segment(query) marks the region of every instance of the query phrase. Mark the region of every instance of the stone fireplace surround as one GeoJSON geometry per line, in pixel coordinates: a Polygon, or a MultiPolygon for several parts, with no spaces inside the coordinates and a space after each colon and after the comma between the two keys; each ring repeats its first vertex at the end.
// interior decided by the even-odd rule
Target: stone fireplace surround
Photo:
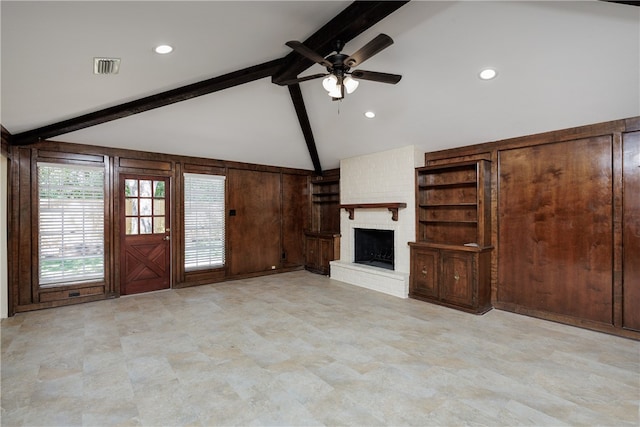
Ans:
{"type": "Polygon", "coordinates": [[[406,203],[406,208],[399,209],[397,221],[392,220],[392,214],[387,208],[355,209],[353,220],[349,219],[349,213],[342,208],[340,221],[341,231],[341,259],[331,262],[331,278],[336,280],[403,298],[408,297],[410,263],[408,242],[415,240],[415,168],[424,166],[424,153],[419,151],[413,145],[401,148],[342,160],[340,166],[341,179],[340,184],[341,204],[406,203]],[[356,228],[394,230],[395,269],[391,270],[354,263],[354,232],[356,228]]]}

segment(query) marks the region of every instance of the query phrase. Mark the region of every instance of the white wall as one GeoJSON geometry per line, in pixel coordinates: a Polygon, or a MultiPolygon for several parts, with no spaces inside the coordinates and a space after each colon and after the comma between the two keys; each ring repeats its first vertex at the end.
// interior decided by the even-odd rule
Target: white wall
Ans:
{"type": "Polygon", "coordinates": [[[8,250],[7,241],[7,199],[8,177],[8,160],[6,156],[0,154],[0,318],[4,318],[8,317],[8,278],[7,274],[8,270],[7,255],[8,250]]]}

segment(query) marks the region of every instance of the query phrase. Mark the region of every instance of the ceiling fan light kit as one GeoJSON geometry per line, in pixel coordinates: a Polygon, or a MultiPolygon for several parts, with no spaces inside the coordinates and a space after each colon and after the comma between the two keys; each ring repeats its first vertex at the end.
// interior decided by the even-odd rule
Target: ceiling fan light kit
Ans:
{"type": "Polygon", "coordinates": [[[327,68],[327,73],[307,76],[285,82],[285,84],[295,84],[305,81],[323,77],[322,86],[333,100],[343,100],[345,92],[351,95],[357,88],[360,82],[353,77],[361,79],[391,84],[399,82],[402,76],[394,74],[383,73],[361,70],[350,71],[351,67],[355,67],[392,44],[393,40],[387,34],[380,34],[355,53],[350,55],[340,53],[344,44],[341,40],[335,40],[335,52],[326,58],[309,48],[299,41],[290,41],[285,44],[301,55],[327,68]]]}

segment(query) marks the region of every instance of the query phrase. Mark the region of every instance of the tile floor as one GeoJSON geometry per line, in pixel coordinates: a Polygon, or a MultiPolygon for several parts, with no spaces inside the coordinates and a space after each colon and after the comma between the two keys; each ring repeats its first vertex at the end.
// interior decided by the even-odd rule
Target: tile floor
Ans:
{"type": "Polygon", "coordinates": [[[566,425],[639,426],[640,342],[495,310],[479,317],[415,300],[404,300],[352,286],[302,271],[278,275],[136,296],[22,314],[2,321],[1,388],[2,426],[85,426],[134,425],[157,426],[279,425],[436,426],[461,425],[514,426],[566,425]]]}

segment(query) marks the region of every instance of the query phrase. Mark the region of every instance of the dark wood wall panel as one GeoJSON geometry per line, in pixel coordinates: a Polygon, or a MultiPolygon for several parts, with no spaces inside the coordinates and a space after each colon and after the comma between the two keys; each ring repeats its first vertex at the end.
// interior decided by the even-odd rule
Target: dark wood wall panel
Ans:
{"type": "Polygon", "coordinates": [[[246,170],[230,169],[227,175],[229,196],[228,211],[235,211],[235,215],[229,215],[227,219],[229,249],[230,253],[229,268],[231,275],[239,275],[272,270],[272,266],[279,267],[281,258],[281,199],[280,174],[276,173],[246,170]]]}
{"type": "Polygon", "coordinates": [[[32,170],[32,152],[28,149],[18,149],[18,159],[19,181],[17,191],[18,200],[19,216],[17,223],[17,231],[19,242],[19,251],[16,257],[12,256],[10,260],[18,263],[18,294],[17,303],[13,306],[24,305],[34,302],[34,296],[32,282],[32,266],[37,260],[37,248],[33,248],[32,235],[32,218],[33,214],[32,209],[32,205],[33,199],[31,190],[35,185],[35,178],[32,183],[31,168],[32,170]]]}
{"type": "Polygon", "coordinates": [[[532,309],[612,324],[613,213],[612,198],[612,142],[610,136],[500,151],[499,159],[499,239],[498,300],[532,309]]]}
{"type": "Polygon", "coordinates": [[[640,131],[623,135],[623,226],[623,327],[640,331],[640,131]]]}
{"type": "Polygon", "coordinates": [[[282,174],[282,240],[283,262],[283,266],[298,266],[304,264],[304,230],[309,228],[310,213],[309,211],[308,180],[307,176],[282,174]]]}

